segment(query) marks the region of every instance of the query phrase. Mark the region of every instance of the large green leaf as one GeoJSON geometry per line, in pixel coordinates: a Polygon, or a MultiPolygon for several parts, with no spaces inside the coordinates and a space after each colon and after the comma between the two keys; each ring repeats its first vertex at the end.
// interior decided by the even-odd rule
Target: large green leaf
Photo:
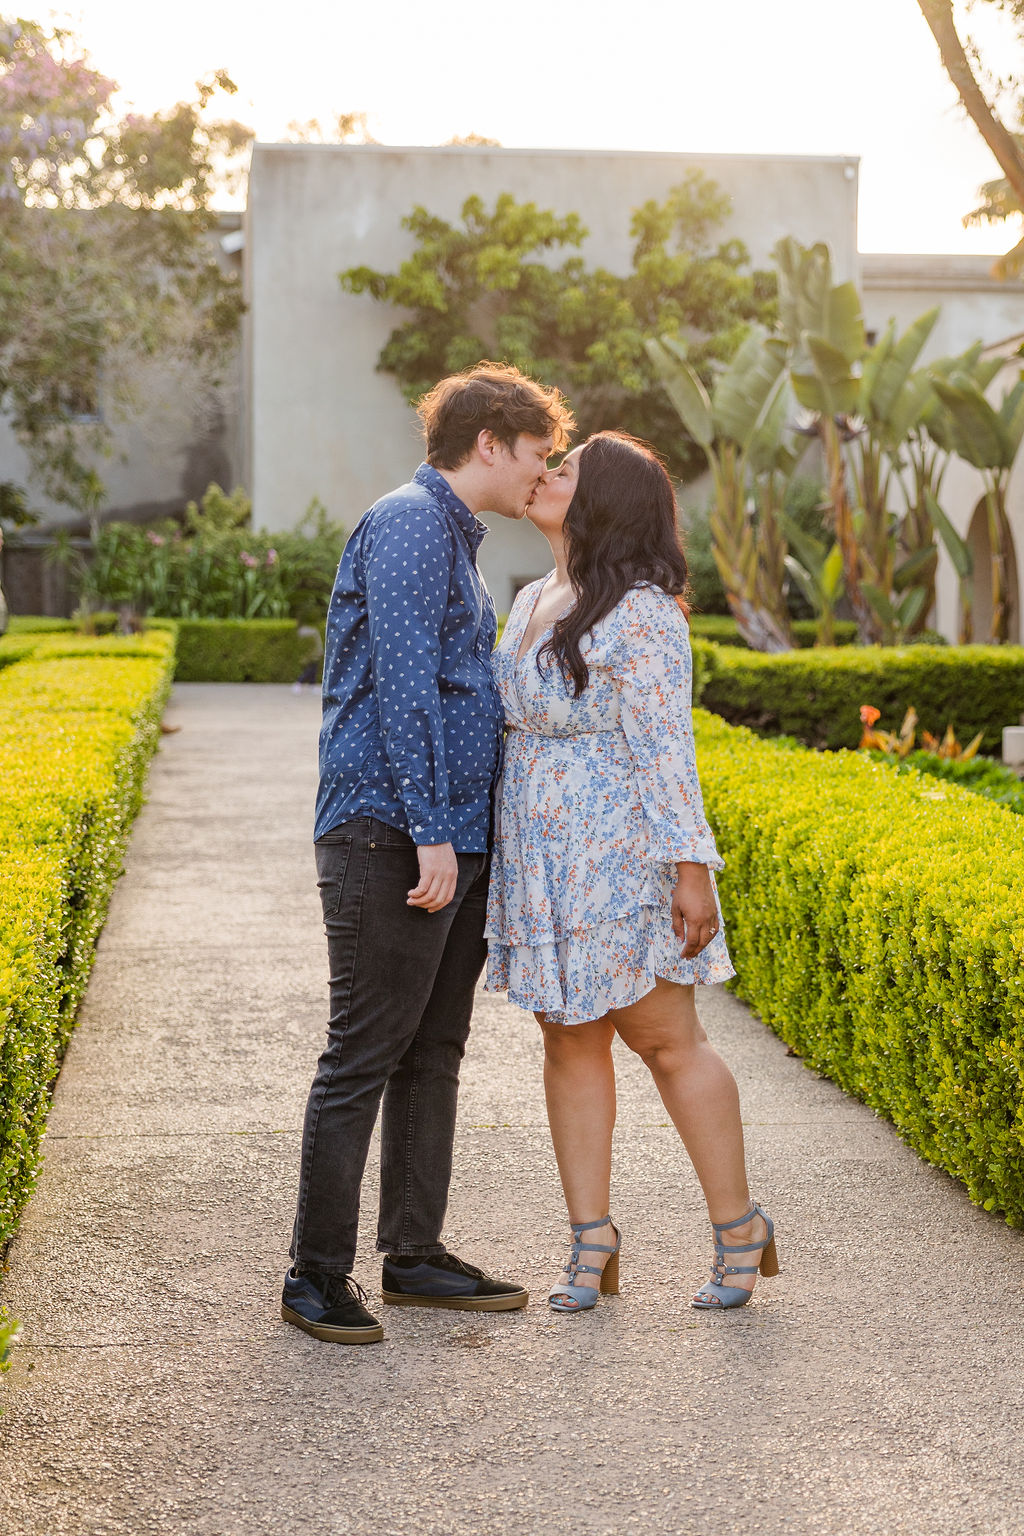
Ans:
{"type": "Polygon", "coordinates": [[[788,573],[796,582],[810,606],[816,613],[821,611],[822,604],[822,595],[819,584],[813,573],[809,571],[792,555],[786,555],[784,559],[784,564],[788,573]]]}
{"type": "Polygon", "coordinates": [[[717,435],[732,440],[746,450],[776,390],[785,365],[785,356],[766,346],[763,332],[754,327],[746,336],[716,385],[713,396],[713,418],[717,435]]]}
{"type": "Polygon", "coordinates": [[[780,380],[758,423],[748,448],[748,463],[750,470],[755,476],[777,471],[788,477],[795,467],[798,456],[782,440],[793,405],[793,399],[784,380],[780,380]]]}
{"type": "Polygon", "coordinates": [[[891,451],[897,450],[919,425],[925,424],[931,407],[937,407],[937,413],[942,414],[934,393],[931,377],[925,369],[910,374],[890,412],[885,437],[886,443],[891,451]]]}
{"type": "Polygon", "coordinates": [[[1024,374],[1004,398],[999,413],[1004,428],[1012,462],[1019,450],[1024,432],[1024,374]]]}
{"type": "Polygon", "coordinates": [[[998,415],[972,379],[962,372],[954,372],[949,379],[933,374],[933,387],[946,409],[951,427],[954,450],[962,458],[979,469],[996,470],[1006,468],[1012,459],[1006,432],[998,415]]]}
{"type": "Polygon", "coordinates": [[[883,624],[891,626],[896,623],[896,612],[887,595],[877,586],[868,582],[860,582],[860,589],[873,611],[883,624]]]}
{"type": "Polygon", "coordinates": [[[675,409],[691,437],[706,450],[711,448],[714,438],[714,431],[711,401],[703,384],[691,366],[681,354],[682,350],[674,338],[665,337],[658,339],[649,338],[645,343],[647,354],[675,409]]]}
{"type": "Polygon", "coordinates": [[[815,373],[829,402],[828,415],[853,415],[857,410],[858,380],[851,372],[850,361],[844,351],[834,345],[826,338],[808,333],[804,339],[813,364],[815,373]]]}
{"type": "Polygon", "coordinates": [[[897,342],[894,337],[891,345],[882,359],[868,394],[862,375],[861,414],[883,425],[888,423],[900,396],[939,317],[940,309],[936,306],[916,319],[897,342]]]}
{"type": "Polygon", "coordinates": [[[860,297],[855,284],[851,282],[833,287],[828,294],[825,307],[824,337],[846,360],[850,366],[861,357],[865,349],[865,332],[860,297]]]}
{"type": "Polygon", "coordinates": [[[866,353],[862,361],[860,377],[860,413],[866,415],[871,414],[872,402],[877,383],[883,364],[890,354],[895,343],[896,329],[895,322],[891,320],[884,333],[866,353]]]}
{"type": "Polygon", "coordinates": [[[895,609],[896,617],[900,627],[905,630],[909,628],[921,614],[928,599],[927,589],[922,587],[914,587],[903,594],[895,609]]]}
{"type": "Polygon", "coordinates": [[[973,575],[973,557],[969,544],[957,532],[930,489],[925,489],[926,506],[931,520],[945,547],[960,580],[964,581],[973,575]]]}
{"type": "Polygon", "coordinates": [[[826,599],[831,603],[836,601],[842,589],[844,575],[843,570],[842,549],[837,541],[829,551],[822,565],[821,586],[826,599]]]}
{"type": "Polygon", "coordinates": [[[916,551],[900,564],[893,573],[893,586],[896,591],[903,592],[929,567],[934,565],[937,558],[937,551],[933,545],[916,551]]]}

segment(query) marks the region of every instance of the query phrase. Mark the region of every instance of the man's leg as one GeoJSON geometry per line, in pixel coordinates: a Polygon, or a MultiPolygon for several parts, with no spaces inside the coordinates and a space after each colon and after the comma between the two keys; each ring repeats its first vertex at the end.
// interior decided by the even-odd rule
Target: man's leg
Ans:
{"type": "Polygon", "coordinates": [[[486,958],[485,925],[489,866],[485,855],[459,855],[459,879],[452,907],[456,908],[439,965],[415,1035],[389,1079],[384,1096],[382,1118],[380,1207],[377,1248],[380,1252],[410,1256],[443,1253],[440,1235],[446,1211],[451,1174],[460,1066],[469,1032],[475,988],[486,958]]]}
{"type": "Polygon", "coordinates": [[[459,855],[459,881],[452,907],[457,907],[440,964],[416,1034],[390,1077],[384,1099],[381,1164],[381,1204],[377,1248],[385,1254],[382,1277],[382,1300],[391,1304],[491,1311],[516,1310],[528,1304],[528,1291],[517,1283],[498,1279],[445,1250],[440,1240],[450,1185],[460,1063],[469,1029],[474,990],[486,954],[483,937],[488,875],[485,858],[459,855]]]}
{"type": "Polygon", "coordinates": [[[306,1110],[298,1203],[291,1253],[298,1268],[340,1277],[351,1273],[355,1255],[360,1189],[369,1143],[387,1080],[413,1040],[430,997],[457,906],[432,914],[407,906],[407,893],[418,881],[418,865],[412,840],[374,820],[347,823],[323,837],[315,847],[330,961],[330,1019],[327,1045],[320,1058],[306,1110]]]}

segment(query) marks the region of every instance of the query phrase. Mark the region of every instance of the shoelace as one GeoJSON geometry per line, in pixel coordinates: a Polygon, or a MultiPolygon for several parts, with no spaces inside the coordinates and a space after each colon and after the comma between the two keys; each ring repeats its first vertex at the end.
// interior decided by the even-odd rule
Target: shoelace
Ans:
{"type": "Polygon", "coordinates": [[[427,1261],[439,1267],[463,1274],[474,1279],[481,1280],[486,1278],[484,1272],[479,1268],[463,1260],[452,1254],[446,1253],[427,1261]]]}
{"type": "Polygon", "coordinates": [[[344,1277],[325,1277],[327,1281],[325,1299],[331,1307],[345,1300],[350,1299],[365,1305],[368,1300],[367,1294],[351,1275],[344,1277]]]}

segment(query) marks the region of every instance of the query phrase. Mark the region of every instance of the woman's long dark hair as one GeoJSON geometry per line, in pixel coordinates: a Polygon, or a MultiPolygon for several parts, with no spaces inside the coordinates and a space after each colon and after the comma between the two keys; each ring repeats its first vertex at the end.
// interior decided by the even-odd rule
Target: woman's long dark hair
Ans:
{"type": "Polygon", "coordinates": [[[689,612],[683,599],[689,574],[678,531],[675,497],[669,476],[653,448],[628,434],[604,430],[588,439],[579,457],[577,485],[564,521],[568,576],[578,599],[571,610],[555,624],[552,634],[538,653],[538,663],[545,655],[560,667],[578,699],[589,682],[589,671],[581,653],[581,640],[611,611],[633,585],[649,581],[676,597],[685,614],[689,612]]]}

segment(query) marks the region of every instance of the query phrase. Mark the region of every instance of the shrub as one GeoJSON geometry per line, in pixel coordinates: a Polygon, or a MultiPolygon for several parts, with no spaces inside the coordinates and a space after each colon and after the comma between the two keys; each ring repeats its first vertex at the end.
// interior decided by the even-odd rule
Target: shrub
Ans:
{"type": "MultiPolygon", "coordinates": [[[[693,633],[716,643],[747,649],[746,641],[741,637],[736,621],[729,615],[696,613],[691,616],[690,625],[693,633]]],[[[807,649],[815,645],[817,630],[816,620],[800,619],[792,622],[793,638],[798,648],[807,649]]],[[[857,626],[853,621],[839,620],[835,624],[835,640],[837,646],[853,645],[857,638],[857,626]]]]}
{"type": "Polygon", "coordinates": [[[950,722],[964,741],[982,731],[982,749],[1000,749],[1003,726],[1016,723],[1024,709],[1024,648],[1004,646],[877,648],[854,647],[770,655],[718,646],[713,671],[702,698],[706,706],[732,723],[746,725],[763,733],[792,735],[812,747],[856,747],[862,731],[856,708],[866,702],[878,707],[885,718],[901,719],[911,704],[917,709],[921,728],[941,737],[950,722]]]}
{"type": "Polygon", "coordinates": [[[957,787],[893,772],[864,754],[817,754],[776,745],[698,711],[698,753],[707,808],[728,867],[721,881],[722,901],[738,975],[737,990],[806,1062],[889,1118],[910,1146],[963,1183],[973,1200],[1020,1226],[1024,1221],[1024,823],[957,787]]]}
{"type": "Polygon", "coordinates": [[[5,790],[0,801],[0,1246],[9,1238],[33,1183],[52,1083],[84,989],[131,822],[141,802],[145,768],[158,740],[159,720],[170,684],[174,636],[166,634],[132,640],[89,641],[75,636],[41,636],[32,656],[0,671],[0,776],[5,790]],[[78,647],[61,655],[60,646],[78,647]]]}
{"type": "Polygon", "coordinates": [[[115,522],[104,524],[95,536],[92,561],[82,579],[82,593],[89,604],[173,618],[304,618],[326,613],[344,540],[342,527],[330,522],[322,505],[314,500],[295,531],[255,532],[250,527],[251,503],[241,489],[229,495],[212,484],[200,504],[190,503],[186,509],[184,527],[172,518],[147,526],[115,522]]]}
{"type": "Polygon", "coordinates": [[[990,758],[979,757],[963,761],[942,759],[936,753],[923,750],[914,750],[903,759],[895,760],[886,754],[878,752],[872,753],[872,757],[896,767],[897,771],[914,771],[956,784],[972,793],[979,794],[1016,814],[1024,814],[1024,784],[1013,769],[1006,767],[990,758]]]}
{"type": "Polygon", "coordinates": [[[308,640],[298,634],[295,622],[288,620],[194,620],[180,622],[177,627],[177,660],[175,676],[177,681],[250,682],[294,682],[307,658],[308,640]]]}

